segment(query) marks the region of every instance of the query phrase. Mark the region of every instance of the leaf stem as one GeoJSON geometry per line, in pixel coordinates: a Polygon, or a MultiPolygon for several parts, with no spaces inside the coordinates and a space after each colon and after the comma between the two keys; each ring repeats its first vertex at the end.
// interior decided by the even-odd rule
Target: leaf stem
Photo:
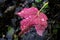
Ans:
{"type": "Polygon", "coordinates": [[[38,12],[37,14],[39,17],[40,12],[44,9],[43,8],[47,7],[45,6],[49,4],[48,3],[47,1],[38,12]]]}
{"type": "Polygon", "coordinates": [[[45,6],[49,4],[48,3],[47,1],[40,10],[41,12],[45,6]]]}

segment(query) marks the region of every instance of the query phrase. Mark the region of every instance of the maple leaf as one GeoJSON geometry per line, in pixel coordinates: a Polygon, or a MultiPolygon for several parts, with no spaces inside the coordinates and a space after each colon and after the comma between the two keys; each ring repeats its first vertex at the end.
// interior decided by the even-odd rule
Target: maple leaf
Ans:
{"type": "Polygon", "coordinates": [[[17,13],[17,15],[23,18],[26,18],[24,19],[20,22],[21,26],[20,25],[21,30],[20,34],[23,34],[29,31],[30,27],[31,29],[33,25],[34,26],[36,30],[38,35],[42,36],[44,31],[45,31],[45,27],[46,29],[48,24],[47,22],[48,18],[47,17],[44,13],[40,12],[38,17],[37,13],[39,10],[37,8],[33,7],[29,8],[24,8],[21,12],[17,13]]]}

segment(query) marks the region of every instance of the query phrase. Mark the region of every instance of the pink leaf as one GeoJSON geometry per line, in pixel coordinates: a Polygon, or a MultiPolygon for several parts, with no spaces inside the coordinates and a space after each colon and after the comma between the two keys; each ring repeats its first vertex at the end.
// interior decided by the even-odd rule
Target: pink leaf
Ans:
{"type": "Polygon", "coordinates": [[[42,36],[44,31],[45,31],[45,27],[46,29],[48,25],[47,20],[49,19],[47,17],[44,13],[40,12],[39,16],[37,15],[38,9],[34,7],[30,7],[32,8],[24,8],[21,12],[20,11],[17,15],[23,18],[26,18],[24,19],[20,22],[21,26],[20,25],[21,31],[21,33],[25,33],[29,31],[32,26],[34,25],[38,35],[42,36]]]}
{"type": "Polygon", "coordinates": [[[35,25],[35,29],[36,29],[38,35],[42,36],[44,31],[46,30],[42,27],[44,26],[39,25],[35,25]]]}
{"type": "Polygon", "coordinates": [[[21,12],[17,13],[17,15],[22,17],[23,18],[27,18],[29,16],[36,15],[38,11],[38,9],[34,7],[30,7],[32,8],[24,8],[21,12]]]}

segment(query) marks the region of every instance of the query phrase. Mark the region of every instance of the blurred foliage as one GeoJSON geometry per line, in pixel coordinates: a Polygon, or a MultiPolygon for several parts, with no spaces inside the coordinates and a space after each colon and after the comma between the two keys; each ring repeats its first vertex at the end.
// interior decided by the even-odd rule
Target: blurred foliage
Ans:
{"type": "Polygon", "coordinates": [[[14,33],[14,29],[13,28],[9,26],[8,29],[7,35],[8,34],[13,35],[14,33]]]}
{"type": "Polygon", "coordinates": [[[36,0],[34,1],[38,3],[42,1],[43,0],[36,0]]]}

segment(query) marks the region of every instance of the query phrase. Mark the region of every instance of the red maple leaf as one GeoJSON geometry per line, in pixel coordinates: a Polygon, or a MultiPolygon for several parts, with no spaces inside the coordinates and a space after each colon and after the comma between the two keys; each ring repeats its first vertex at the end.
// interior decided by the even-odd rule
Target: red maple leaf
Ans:
{"type": "Polygon", "coordinates": [[[34,26],[36,30],[38,35],[42,36],[44,31],[45,31],[45,27],[46,29],[48,24],[47,21],[48,20],[47,16],[43,13],[41,11],[38,17],[37,13],[39,10],[37,8],[33,7],[29,8],[24,8],[21,12],[17,13],[17,15],[23,18],[26,18],[24,19],[20,22],[21,26],[20,25],[21,30],[20,34],[23,34],[29,31],[30,27],[31,29],[33,25],[34,26]]]}

